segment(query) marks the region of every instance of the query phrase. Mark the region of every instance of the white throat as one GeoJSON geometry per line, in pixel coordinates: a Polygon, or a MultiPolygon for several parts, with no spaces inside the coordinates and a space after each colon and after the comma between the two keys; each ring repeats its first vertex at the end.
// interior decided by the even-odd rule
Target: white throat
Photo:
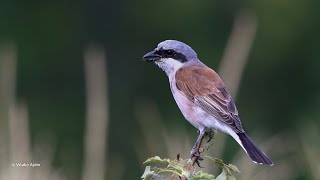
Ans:
{"type": "Polygon", "coordinates": [[[175,74],[175,72],[183,66],[183,63],[180,62],[174,59],[170,58],[165,58],[167,59],[162,59],[159,61],[155,61],[155,64],[159,66],[167,75],[169,77],[174,74],[175,74]]]}

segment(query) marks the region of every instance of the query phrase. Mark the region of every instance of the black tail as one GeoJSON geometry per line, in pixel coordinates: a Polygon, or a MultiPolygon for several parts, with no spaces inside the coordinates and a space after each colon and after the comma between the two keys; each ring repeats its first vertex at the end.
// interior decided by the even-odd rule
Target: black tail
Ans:
{"type": "Polygon", "coordinates": [[[247,153],[253,161],[260,164],[264,164],[273,165],[273,162],[254,144],[247,135],[246,133],[237,133],[237,134],[239,137],[240,141],[241,141],[244,148],[247,152],[247,153]]]}

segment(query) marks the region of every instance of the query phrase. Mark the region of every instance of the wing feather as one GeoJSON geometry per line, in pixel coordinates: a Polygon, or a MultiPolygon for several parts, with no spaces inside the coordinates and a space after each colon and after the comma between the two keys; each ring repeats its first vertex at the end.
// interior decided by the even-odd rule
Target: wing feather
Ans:
{"type": "Polygon", "coordinates": [[[244,132],[241,123],[236,106],[230,95],[228,94],[222,81],[216,72],[209,68],[204,65],[194,65],[185,67],[178,70],[175,77],[176,81],[176,85],[179,90],[191,101],[208,113],[229,126],[236,132],[244,132]]]}

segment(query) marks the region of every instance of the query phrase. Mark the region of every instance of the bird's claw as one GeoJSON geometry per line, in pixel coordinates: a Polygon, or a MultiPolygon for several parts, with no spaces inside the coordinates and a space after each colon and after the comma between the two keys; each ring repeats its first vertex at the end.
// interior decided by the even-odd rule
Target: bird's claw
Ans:
{"type": "Polygon", "coordinates": [[[207,136],[210,138],[206,141],[209,142],[213,139],[214,135],[212,132],[208,132],[207,135],[207,136]]]}
{"type": "Polygon", "coordinates": [[[209,138],[207,142],[209,142],[214,138],[217,133],[217,131],[215,130],[213,130],[209,132],[206,132],[206,134],[209,138]]]}
{"type": "Polygon", "coordinates": [[[200,152],[199,152],[195,149],[193,148],[191,152],[191,160],[194,156],[195,157],[197,158],[195,162],[198,166],[198,167],[203,168],[200,164],[200,161],[204,160],[203,159],[200,154],[200,152]]]}
{"type": "MultiPolygon", "coordinates": [[[[199,159],[198,158],[195,162],[199,168],[203,168],[204,167],[200,165],[199,159]]],[[[203,160],[203,159],[202,158],[202,160],[203,160]]]]}

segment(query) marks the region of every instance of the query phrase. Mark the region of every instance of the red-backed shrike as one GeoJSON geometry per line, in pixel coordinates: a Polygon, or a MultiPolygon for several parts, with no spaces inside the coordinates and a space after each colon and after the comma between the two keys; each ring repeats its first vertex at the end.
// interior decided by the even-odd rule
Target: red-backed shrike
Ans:
{"type": "Polygon", "coordinates": [[[174,98],[177,104],[186,120],[199,130],[199,136],[192,152],[193,157],[195,154],[194,149],[201,140],[205,133],[210,133],[217,129],[231,135],[245,151],[255,163],[273,165],[272,161],[253,143],[243,129],[234,101],[227,91],[224,84],[217,73],[208,67],[199,60],[195,51],[189,46],[182,42],[174,40],[167,40],[158,44],[158,46],[152,51],[143,56],[144,61],[153,62],[161,68],[168,75],[171,90],[174,98]]]}

